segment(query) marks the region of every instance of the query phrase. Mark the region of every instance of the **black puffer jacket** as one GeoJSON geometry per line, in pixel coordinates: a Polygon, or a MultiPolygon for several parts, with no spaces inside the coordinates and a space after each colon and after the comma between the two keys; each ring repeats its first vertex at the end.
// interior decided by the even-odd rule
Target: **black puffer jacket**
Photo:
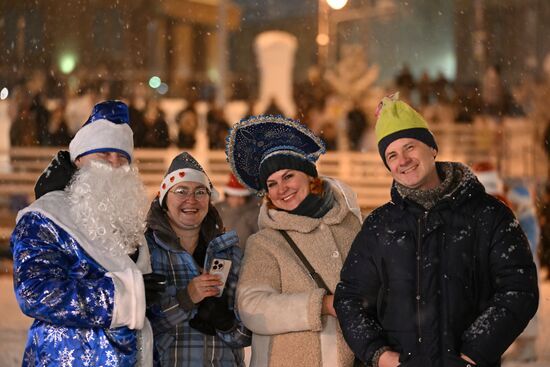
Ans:
{"type": "Polygon", "coordinates": [[[412,201],[400,196],[396,188],[392,187],[392,201],[374,211],[365,221],[352,246],[341,273],[341,280],[335,294],[335,308],[346,340],[356,355],[369,364],[375,352],[384,345],[400,353],[401,366],[443,367],[468,365],[459,356],[463,353],[473,359],[480,366],[500,366],[500,356],[525,327],[536,311],[538,303],[538,291],[536,271],[527,240],[512,212],[500,201],[485,193],[483,187],[467,167],[461,165],[464,175],[457,188],[428,211],[412,201]]]}

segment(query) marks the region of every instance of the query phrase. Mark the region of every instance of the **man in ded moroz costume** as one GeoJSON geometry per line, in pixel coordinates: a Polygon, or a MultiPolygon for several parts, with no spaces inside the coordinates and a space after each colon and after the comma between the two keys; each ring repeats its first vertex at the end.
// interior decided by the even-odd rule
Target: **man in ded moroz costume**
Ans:
{"type": "Polygon", "coordinates": [[[118,101],[106,101],[96,105],[89,118],[70,143],[70,160],[77,168],[66,189],[49,192],[18,213],[16,226],[10,239],[14,261],[14,284],[17,300],[23,312],[35,320],[30,329],[23,359],[23,366],[152,366],[152,332],[145,315],[145,297],[147,285],[142,274],[150,272],[149,254],[143,234],[147,203],[147,198],[136,168],[132,166],[133,136],[129,123],[127,105],[118,101]]]}

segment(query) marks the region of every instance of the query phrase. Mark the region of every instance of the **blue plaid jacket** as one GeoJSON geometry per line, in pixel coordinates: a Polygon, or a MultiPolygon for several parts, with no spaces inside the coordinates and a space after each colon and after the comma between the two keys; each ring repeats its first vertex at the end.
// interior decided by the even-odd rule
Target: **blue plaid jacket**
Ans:
{"type": "MultiPolygon", "coordinates": [[[[150,251],[153,272],[167,275],[168,286],[159,305],[149,307],[148,314],[153,328],[157,357],[161,366],[244,366],[243,355],[243,347],[251,344],[251,332],[244,327],[237,314],[237,326],[226,332],[217,331],[217,336],[206,335],[190,327],[189,322],[196,314],[197,306],[188,311],[180,306],[175,296],[178,289],[184,289],[192,279],[200,274],[200,268],[191,254],[182,248],[166,222],[158,204],[153,204],[148,220],[149,224],[146,236],[150,251]]],[[[230,307],[234,307],[235,291],[243,252],[238,245],[238,237],[233,230],[223,234],[211,241],[208,245],[203,269],[208,269],[213,258],[224,258],[232,261],[232,266],[224,291],[228,297],[230,307]]]]}

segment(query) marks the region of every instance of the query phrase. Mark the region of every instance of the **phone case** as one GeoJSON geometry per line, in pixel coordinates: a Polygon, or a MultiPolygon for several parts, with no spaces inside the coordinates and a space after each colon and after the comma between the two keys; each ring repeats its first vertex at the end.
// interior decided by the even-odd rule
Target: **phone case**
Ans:
{"type": "Polygon", "coordinates": [[[223,284],[219,286],[219,293],[217,297],[221,296],[231,268],[232,263],[231,260],[226,259],[214,258],[211,264],[209,273],[212,274],[220,275],[223,284]]]}

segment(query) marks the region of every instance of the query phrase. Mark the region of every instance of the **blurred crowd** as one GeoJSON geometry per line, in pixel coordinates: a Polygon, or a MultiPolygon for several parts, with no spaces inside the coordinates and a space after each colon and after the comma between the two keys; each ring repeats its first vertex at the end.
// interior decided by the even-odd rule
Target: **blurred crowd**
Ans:
{"type": "MultiPolygon", "coordinates": [[[[291,117],[299,119],[315,133],[323,138],[329,150],[339,149],[341,142],[340,135],[346,135],[346,149],[360,151],[374,150],[373,133],[375,103],[385,94],[398,90],[402,99],[415,107],[433,124],[442,122],[473,123],[476,116],[483,115],[493,117],[497,122],[505,116],[526,116],[542,120],[540,126],[546,125],[550,118],[543,107],[550,90],[545,80],[526,79],[521,85],[510,87],[503,81],[498,65],[489,66],[479,82],[474,85],[457,85],[448,80],[442,72],[432,79],[426,70],[416,79],[407,65],[403,65],[390,85],[382,88],[368,83],[357,96],[346,97],[318,67],[311,67],[305,80],[294,84],[294,99],[296,106],[296,115],[291,117]]],[[[181,109],[169,120],[159,101],[164,97],[142,84],[129,88],[122,88],[124,95],[115,95],[108,81],[79,87],[62,97],[50,98],[41,74],[37,73],[13,89],[9,97],[10,104],[9,117],[11,121],[10,140],[12,146],[63,146],[67,144],[86,118],[82,111],[87,111],[98,101],[113,97],[129,102],[136,147],[160,148],[170,146],[194,148],[199,121],[196,104],[199,99],[189,98],[181,109]]],[[[223,149],[227,128],[235,122],[228,119],[223,106],[217,106],[211,92],[196,91],[195,96],[205,95],[208,106],[206,117],[206,127],[210,149],[223,149]]],[[[283,114],[274,100],[265,111],[254,111],[252,100],[243,102],[250,106],[239,118],[261,113],[283,114]]]]}

